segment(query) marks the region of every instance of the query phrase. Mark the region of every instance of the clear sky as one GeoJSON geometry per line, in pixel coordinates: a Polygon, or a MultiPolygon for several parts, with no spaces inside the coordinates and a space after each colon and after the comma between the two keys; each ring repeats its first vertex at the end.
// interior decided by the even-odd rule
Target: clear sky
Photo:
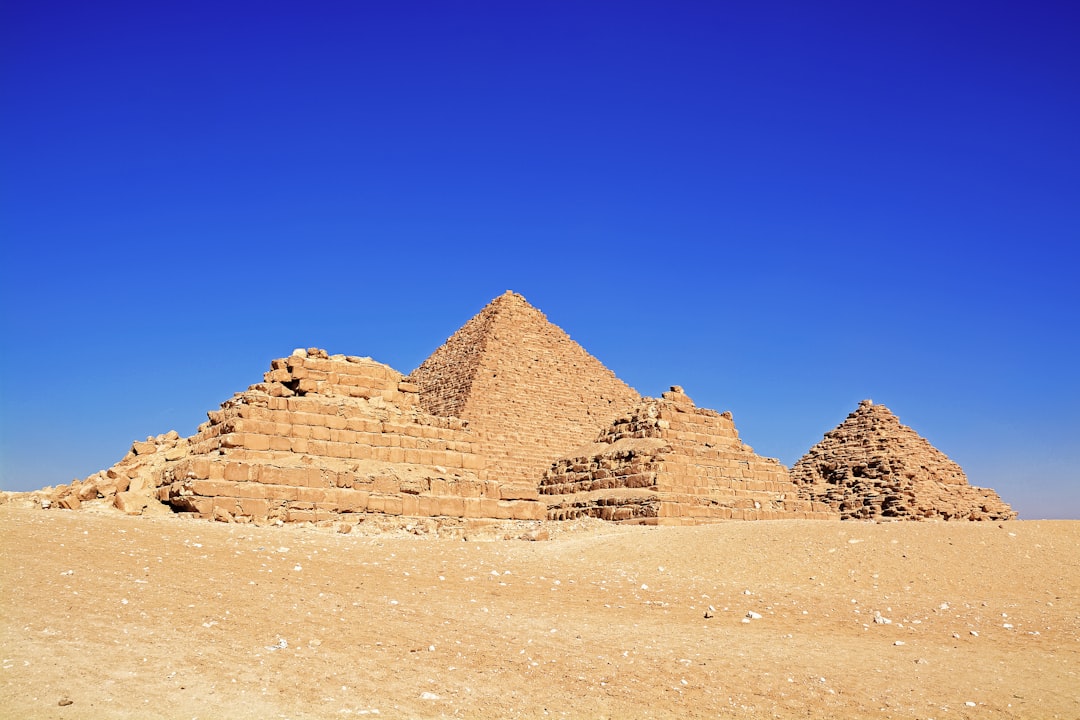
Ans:
{"type": "Polygon", "coordinates": [[[407,373],[494,296],[515,289],[644,395],[681,383],[699,405],[732,412],[744,441],[790,465],[867,397],[885,405],[964,467],[972,484],[993,487],[1026,518],[1080,517],[1080,10],[1076,3],[472,2],[69,2],[10,0],[0,6],[0,488],[22,490],[71,481],[113,464],[135,440],[174,429],[186,436],[230,394],[259,381],[272,360],[302,346],[373,357],[407,373]]]}

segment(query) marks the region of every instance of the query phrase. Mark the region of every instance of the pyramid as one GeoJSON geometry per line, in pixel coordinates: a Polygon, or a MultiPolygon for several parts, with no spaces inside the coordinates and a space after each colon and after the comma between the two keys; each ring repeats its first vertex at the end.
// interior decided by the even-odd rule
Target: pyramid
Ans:
{"type": "Polygon", "coordinates": [[[1016,514],[993,490],[971,486],[960,466],[911,428],[902,424],[887,407],[864,400],[843,422],[830,432],[793,466],[791,474],[803,498],[828,504],[846,519],[935,519],[1002,520],[1015,518],[1016,514]]]}
{"type": "Polygon", "coordinates": [[[420,406],[429,414],[464,419],[476,437],[477,451],[488,461],[479,473],[482,480],[536,484],[553,459],[593,439],[599,430],[640,400],[640,396],[521,296],[509,291],[493,300],[454,334],[410,375],[409,380],[419,387],[420,406]]]}
{"type": "Polygon", "coordinates": [[[273,361],[263,380],[228,399],[190,438],[180,438],[175,432],[134,443],[129,453],[113,467],[59,490],[55,499],[60,507],[75,509],[85,500],[113,497],[116,507],[134,514],[144,511],[155,500],[190,516],[234,522],[316,522],[357,519],[366,514],[401,516],[536,520],[545,518],[546,507],[538,502],[535,484],[524,486],[481,481],[477,473],[484,463],[473,437],[460,419],[432,415],[420,409],[418,389],[393,368],[364,357],[334,355],[313,347],[273,361]]]}
{"type": "Polygon", "coordinates": [[[540,484],[541,497],[548,502],[548,518],[557,520],[588,516],[624,523],[663,525],[687,525],[731,519],[839,519],[839,515],[822,502],[800,498],[786,468],[778,460],[761,457],[739,439],[731,414],[697,407],[679,386],[674,386],[659,399],[646,398],[602,431],[596,440],[556,461],[545,474],[540,484]]]}

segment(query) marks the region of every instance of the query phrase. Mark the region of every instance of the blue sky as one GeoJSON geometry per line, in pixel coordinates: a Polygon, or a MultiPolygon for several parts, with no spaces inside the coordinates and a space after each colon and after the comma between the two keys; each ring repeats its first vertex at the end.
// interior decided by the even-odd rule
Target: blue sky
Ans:
{"type": "Polygon", "coordinates": [[[884,404],[963,466],[973,484],[994,488],[1026,518],[1080,517],[1080,282],[1080,8],[1064,3],[234,3],[36,2],[0,6],[0,372],[0,488],[24,490],[81,478],[120,459],[132,440],[174,429],[186,435],[229,395],[259,380],[271,361],[300,346],[370,356],[407,373],[492,298],[509,288],[521,293],[637,390],[653,396],[678,383],[701,405],[733,412],[744,441],[790,465],[867,397],[884,404]]]}

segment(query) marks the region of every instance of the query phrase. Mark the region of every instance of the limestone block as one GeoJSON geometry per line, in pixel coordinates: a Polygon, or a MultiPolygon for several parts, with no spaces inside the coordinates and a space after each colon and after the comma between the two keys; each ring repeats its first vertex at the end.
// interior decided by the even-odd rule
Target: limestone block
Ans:
{"type": "Polygon", "coordinates": [[[157,450],[157,445],[151,442],[145,442],[135,441],[132,446],[132,451],[137,455],[147,455],[155,453],[157,450]]]}
{"type": "Polygon", "coordinates": [[[406,516],[419,516],[419,498],[415,495],[401,495],[402,507],[402,514],[406,516]]]}
{"type": "Polygon", "coordinates": [[[248,498],[244,498],[236,500],[235,510],[234,514],[256,518],[262,518],[267,517],[269,510],[269,504],[266,499],[248,498]]]}
{"type": "Polygon", "coordinates": [[[527,482],[512,482],[502,484],[499,490],[500,493],[499,497],[503,500],[537,500],[539,497],[536,484],[527,482]]]}
{"type": "MultiPolygon", "coordinates": [[[[126,492],[139,493],[147,493],[155,489],[154,484],[147,476],[139,476],[134,478],[130,479],[126,492]]],[[[119,491],[118,495],[122,493],[126,491],[119,491]]]]}
{"type": "Polygon", "coordinates": [[[144,509],[148,507],[150,503],[156,501],[148,494],[137,492],[129,491],[117,493],[114,500],[114,507],[129,515],[138,515],[143,513],[144,509]]]}

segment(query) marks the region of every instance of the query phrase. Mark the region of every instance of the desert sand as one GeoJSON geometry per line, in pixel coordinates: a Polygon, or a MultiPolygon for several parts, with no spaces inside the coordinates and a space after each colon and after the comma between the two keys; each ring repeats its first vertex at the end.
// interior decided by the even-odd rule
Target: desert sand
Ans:
{"type": "Polygon", "coordinates": [[[441,525],[430,519],[387,530],[365,521],[344,535],[336,527],[264,527],[163,517],[128,517],[113,511],[43,510],[0,505],[1,715],[6,718],[629,718],[1078,718],[1080,707],[1080,521],[1020,521],[984,523],[798,521],[729,522],[697,527],[618,526],[588,519],[564,523],[441,525]]]}

